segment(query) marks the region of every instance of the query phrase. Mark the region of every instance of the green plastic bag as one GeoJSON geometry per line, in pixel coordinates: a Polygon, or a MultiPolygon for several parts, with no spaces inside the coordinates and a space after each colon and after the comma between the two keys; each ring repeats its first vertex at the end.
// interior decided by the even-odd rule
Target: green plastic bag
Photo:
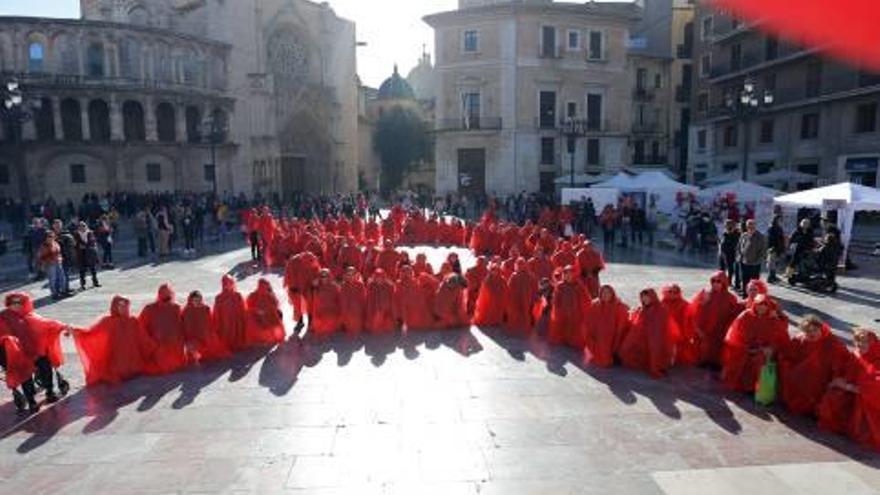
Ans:
{"type": "Polygon", "coordinates": [[[762,368],[760,372],[757,389],[755,395],[755,400],[757,404],[764,406],[769,406],[776,400],[778,384],[777,366],[775,362],[769,360],[762,368]]]}

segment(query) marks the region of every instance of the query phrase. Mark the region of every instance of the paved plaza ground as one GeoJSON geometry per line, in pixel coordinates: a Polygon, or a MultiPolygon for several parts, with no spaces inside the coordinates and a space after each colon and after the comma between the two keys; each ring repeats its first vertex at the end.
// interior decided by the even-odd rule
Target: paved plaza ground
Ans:
{"type": "MultiPolygon", "coordinates": [[[[573,351],[550,348],[540,341],[510,339],[491,329],[474,329],[318,345],[294,336],[277,349],[251,352],[230,360],[166,377],[138,379],[122,386],[81,390],[81,373],[71,340],[65,339],[66,372],[77,385],[62,402],[19,424],[5,392],[0,407],[0,493],[282,493],[593,494],[857,494],[880,493],[880,458],[842,438],[820,432],[813,421],[789,417],[781,409],[757,409],[746,397],[723,394],[710,371],[679,368],[660,381],[623,369],[601,370],[590,367],[573,351]]],[[[244,291],[255,287],[258,274],[242,249],[190,261],[126,266],[103,275],[104,286],[56,304],[47,304],[45,287],[25,285],[39,300],[41,314],[84,326],[106,311],[113,293],[128,295],[136,308],[153,299],[158,284],[171,280],[182,299],[193,288],[214,294],[224,273],[236,274],[244,291]]],[[[704,285],[710,272],[705,259],[666,251],[619,250],[604,277],[630,303],[643,287],[678,281],[689,295],[704,285]]],[[[874,325],[880,303],[880,280],[844,278],[835,298],[784,288],[772,289],[794,317],[813,311],[831,320],[845,339],[850,325],[874,325]]],[[[436,266],[446,250],[429,250],[436,266]]],[[[280,293],[281,276],[269,274],[280,293]]]]}

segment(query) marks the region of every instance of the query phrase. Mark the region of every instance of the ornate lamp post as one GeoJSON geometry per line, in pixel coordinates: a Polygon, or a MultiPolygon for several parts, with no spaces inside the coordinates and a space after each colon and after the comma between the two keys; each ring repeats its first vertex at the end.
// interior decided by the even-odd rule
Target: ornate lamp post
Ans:
{"type": "Polygon", "coordinates": [[[228,129],[225,120],[218,119],[216,115],[211,115],[202,125],[201,133],[203,141],[207,141],[210,145],[211,154],[212,180],[212,191],[216,199],[218,191],[217,182],[216,148],[218,144],[222,144],[225,140],[228,129]]]}
{"type": "Polygon", "coordinates": [[[560,125],[560,134],[566,139],[567,147],[567,151],[570,156],[570,187],[575,188],[575,157],[577,140],[586,137],[587,133],[587,119],[577,119],[572,117],[568,117],[561,120],[560,125]]]}
{"type": "Polygon", "coordinates": [[[774,101],[774,96],[772,92],[768,90],[761,92],[757,91],[754,81],[750,79],[746,79],[741,90],[738,95],[728,94],[725,100],[725,105],[734,120],[743,124],[744,136],[743,155],[742,180],[747,182],[751,140],[750,129],[751,120],[760,113],[762,109],[773,105],[774,101]]]}
{"type": "Polygon", "coordinates": [[[30,208],[30,192],[22,145],[23,138],[22,134],[24,124],[33,118],[33,111],[38,110],[42,105],[42,101],[38,99],[26,101],[22,90],[17,80],[11,79],[0,87],[0,94],[3,104],[1,109],[14,149],[17,175],[19,182],[19,190],[21,198],[26,210],[30,208]]]}

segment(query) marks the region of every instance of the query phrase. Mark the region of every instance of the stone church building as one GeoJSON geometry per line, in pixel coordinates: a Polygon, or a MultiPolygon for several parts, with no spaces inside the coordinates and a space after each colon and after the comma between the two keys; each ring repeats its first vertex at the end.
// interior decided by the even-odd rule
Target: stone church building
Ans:
{"type": "Polygon", "coordinates": [[[0,83],[16,80],[22,87],[26,117],[18,128],[5,108],[0,133],[0,197],[75,199],[88,192],[193,190],[235,194],[351,191],[357,187],[358,106],[355,23],[339,18],[328,5],[299,0],[81,0],[82,20],[0,17],[0,83]]]}

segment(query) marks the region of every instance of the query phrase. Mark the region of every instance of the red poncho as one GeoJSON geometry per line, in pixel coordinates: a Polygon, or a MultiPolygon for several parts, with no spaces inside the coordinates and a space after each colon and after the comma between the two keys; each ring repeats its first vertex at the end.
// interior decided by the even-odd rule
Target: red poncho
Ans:
{"type": "Polygon", "coordinates": [[[473,315],[481,286],[488,273],[488,265],[485,257],[478,257],[476,265],[466,271],[465,276],[467,283],[467,307],[468,313],[473,315]]]}
{"type": "Polygon", "coordinates": [[[535,277],[536,281],[539,281],[543,279],[552,279],[553,275],[555,269],[551,260],[544,256],[537,256],[532,258],[528,262],[528,268],[531,274],[535,277]]]}
{"type": "Polygon", "coordinates": [[[398,263],[401,256],[390,244],[386,244],[385,248],[380,251],[379,252],[375,261],[376,268],[382,269],[389,278],[391,280],[396,280],[398,263]]]}
{"type": "Polygon", "coordinates": [[[343,283],[340,290],[340,306],[341,322],[343,330],[349,335],[354,335],[362,332],[365,328],[364,320],[366,308],[366,287],[359,274],[347,279],[343,283]]]}
{"type": "Polygon", "coordinates": [[[693,366],[699,363],[700,357],[700,345],[692,315],[689,308],[689,304],[682,296],[680,287],[676,285],[670,285],[662,288],[662,303],[679,327],[680,337],[676,345],[676,364],[687,366],[693,366]]]}
{"type": "Polygon", "coordinates": [[[417,277],[421,299],[424,303],[424,313],[423,317],[424,329],[432,329],[437,328],[437,323],[432,309],[436,306],[436,299],[440,284],[439,279],[428,273],[423,273],[417,277]]]}
{"type": "Polygon", "coordinates": [[[649,301],[634,311],[630,320],[631,324],[628,333],[620,345],[619,354],[622,363],[628,367],[645,371],[654,377],[662,376],[673,365],[675,346],[679,333],[678,326],[664,306],[660,303],[659,298],[655,290],[649,289],[642,292],[640,297],[647,295],[649,301]]]}
{"type": "Polygon", "coordinates": [[[721,365],[721,353],[725,336],[730,325],[743,309],[736,296],[728,290],[729,282],[726,275],[722,272],[718,272],[711,278],[722,283],[714,289],[704,289],[699,292],[690,303],[690,311],[697,330],[700,346],[700,362],[721,365]]]}
{"type": "Polygon", "coordinates": [[[394,316],[394,300],[395,286],[387,277],[383,270],[377,269],[374,275],[370,280],[367,286],[366,325],[367,330],[372,333],[389,333],[395,329],[396,323],[394,316]]]}
{"type": "Polygon", "coordinates": [[[549,343],[556,345],[565,344],[574,348],[582,350],[586,343],[585,315],[591,303],[589,296],[585,288],[577,281],[563,282],[556,285],[553,295],[551,308],[548,338],[549,343]]]}
{"type": "Polygon", "coordinates": [[[437,326],[442,329],[446,329],[468,327],[469,323],[466,309],[465,292],[460,276],[452,274],[446,277],[438,289],[434,309],[437,320],[437,326]]]}
{"type": "Polygon", "coordinates": [[[117,295],[111,302],[109,315],[102,318],[87,330],[75,330],[73,335],[85,376],[87,386],[92,386],[103,382],[116,384],[135,377],[143,373],[148,359],[156,349],[156,344],[145,332],[138,319],[130,315],[128,299],[117,295]]]}
{"type": "Polygon", "coordinates": [[[324,338],[333,334],[339,329],[341,317],[341,311],[340,288],[336,283],[329,279],[319,279],[317,286],[313,289],[310,307],[310,318],[309,329],[316,334],[317,337],[324,338]]]}
{"type": "Polygon", "coordinates": [[[504,322],[504,314],[506,299],[507,285],[501,273],[500,267],[493,266],[481,285],[475,306],[474,317],[474,324],[479,326],[494,327],[501,326],[504,322]]]}
{"type": "Polygon", "coordinates": [[[629,326],[629,307],[619,300],[612,286],[603,286],[599,292],[599,297],[587,310],[585,318],[586,324],[586,346],[592,355],[591,362],[601,367],[609,367],[613,365],[615,356],[621,343],[628,332],[629,326]],[[611,295],[604,301],[602,295],[607,292],[611,295]]]}
{"type": "Polygon", "coordinates": [[[538,281],[532,273],[526,270],[524,262],[518,260],[516,269],[508,283],[505,312],[506,316],[506,325],[509,330],[517,334],[523,335],[531,333],[534,326],[534,312],[535,306],[538,302],[538,281]]]}
{"type": "Polygon", "coordinates": [[[9,335],[16,338],[21,351],[28,360],[32,363],[40,357],[46,356],[54,368],[60,367],[64,363],[60,340],[60,336],[65,327],[63,323],[41,317],[34,312],[33,302],[29,294],[23,293],[11,293],[6,296],[7,309],[0,312],[0,335],[9,335]],[[10,301],[17,297],[22,303],[22,308],[18,311],[8,308],[10,301]]]}
{"type": "Polygon", "coordinates": [[[605,269],[605,261],[600,253],[594,249],[592,244],[586,242],[577,252],[575,256],[577,260],[577,267],[584,285],[592,297],[595,298],[599,296],[599,273],[605,269]]]}
{"type": "Polygon", "coordinates": [[[187,352],[193,362],[201,362],[228,357],[231,353],[217,333],[213,324],[211,308],[203,303],[197,306],[191,297],[182,312],[182,326],[187,352]]]}
{"type": "Polygon", "coordinates": [[[870,343],[867,352],[858,352],[838,360],[832,371],[833,377],[841,380],[849,387],[855,386],[856,390],[847,389],[831,385],[825,393],[817,408],[820,429],[848,435],[855,440],[868,447],[880,450],[880,402],[877,395],[880,391],[880,342],[874,333],[868,333],[870,343]]]}
{"type": "Polygon", "coordinates": [[[286,336],[279,302],[268,280],[260,278],[256,290],[248,295],[246,302],[248,316],[245,334],[245,341],[248,346],[271,346],[282,343],[286,336]]]}
{"type": "Polygon", "coordinates": [[[227,349],[234,352],[245,349],[247,345],[246,338],[247,312],[244,298],[237,288],[234,280],[231,276],[227,275],[222,278],[222,292],[215,297],[213,312],[213,320],[214,332],[227,349]]]}
{"type": "Polygon", "coordinates": [[[833,370],[846,358],[848,351],[842,342],[831,333],[830,327],[826,324],[822,328],[821,337],[812,341],[800,336],[792,339],[787,347],[781,351],[779,359],[779,371],[782,402],[790,412],[796,415],[805,415],[814,413],[832,378],[833,370]]]}
{"type": "Polygon", "coordinates": [[[413,330],[422,330],[434,327],[432,313],[418,280],[414,277],[411,269],[404,269],[396,285],[394,298],[395,314],[395,319],[402,322],[408,331],[413,330]]]}
{"type": "Polygon", "coordinates": [[[164,284],[159,289],[156,301],[145,306],[139,316],[140,323],[147,335],[156,343],[156,347],[146,366],[146,372],[153,374],[165,374],[173,372],[185,366],[186,362],[181,317],[181,307],[174,300],[175,294],[169,285],[164,284]]]}
{"type": "Polygon", "coordinates": [[[20,345],[18,338],[7,334],[5,335],[0,335],[0,344],[5,354],[6,359],[5,370],[6,384],[9,389],[14,389],[31,379],[34,369],[34,361],[29,359],[25,354],[20,345]]]}
{"type": "Polygon", "coordinates": [[[284,282],[287,289],[291,305],[294,310],[294,319],[301,319],[303,315],[309,311],[307,305],[308,293],[311,289],[313,281],[317,278],[321,268],[321,263],[317,256],[311,252],[307,251],[296,255],[289,260],[285,268],[284,282]]]}
{"type": "Polygon", "coordinates": [[[723,365],[721,376],[722,384],[729,390],[751,393],[756,391],[760,372],[767,360],[763,348],[771,348],[774,356],[788,345],[789,339],[787,318],[780,318],[774,301],[760,297],[755,304],[763,306],[766,313],[759,316],[758,311],[753,307],[745,311],[732,324],[725,339],[722,361],[723,365]]]}

